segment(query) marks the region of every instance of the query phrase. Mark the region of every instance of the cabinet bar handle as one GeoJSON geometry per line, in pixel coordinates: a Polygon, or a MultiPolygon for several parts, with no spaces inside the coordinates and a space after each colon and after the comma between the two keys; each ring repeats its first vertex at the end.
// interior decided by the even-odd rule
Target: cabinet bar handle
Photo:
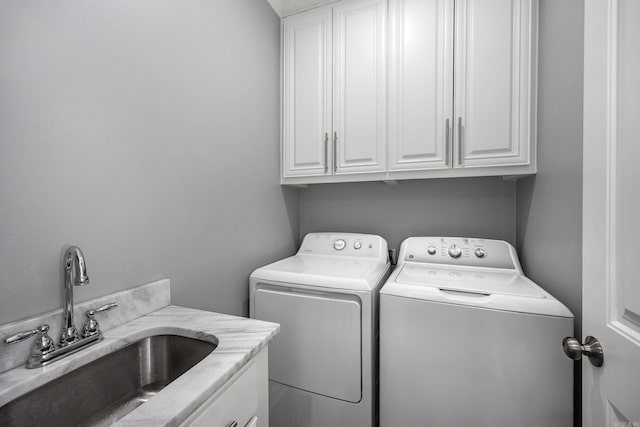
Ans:
{"type": "Polygon", "coordinates": [[[333,159],[334,173],[337,172],[337,142],[338,138],[337,136],[337,132],[334,131],[333,146],[333,159]]]}
{"type": "Polygon", "coordinates": [[[445,132],[445,164],[449,165],[450,159],[450,120],[451,119],[447,118],[445,124],[446,129],[445,132]]]}
{"type": "Polygon", "coordinates": [[[328,133],[325,132],[324,147],[324,158],[325,170],[325,174],[327,174],[329,165],[328,164],[328,133]]]}
{"type": "Polygon", "coordinates": [[[460,116],[458,119],[458,164],[462,166],[462,150],[463,146],[462,129],[462,119],[460,116]]]}

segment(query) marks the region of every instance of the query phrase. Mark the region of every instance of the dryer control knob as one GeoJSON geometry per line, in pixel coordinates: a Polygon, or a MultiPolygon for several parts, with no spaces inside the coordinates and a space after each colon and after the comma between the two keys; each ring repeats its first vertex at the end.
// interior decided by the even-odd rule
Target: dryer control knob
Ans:
{"type": "Polygon", "coordinates": [[[429,247],[428,245],[427,251],[429,255],[434,255],[436,254],[436,250],[435,246],[431,245],[429,247]]]}
{"type": "Polygon", "coordinates": [[[481,258],[485,257],[486,253],[486,251],[482,248],[476,248],[475,253],[476,257],[481,258]]]}
{"type": "Polygon", "coordinates": [[[343,250],[346,246],[346,241],[342,239],[337,239],[339,240],[334,241],[333,248],[334,246],[334,249],[339,251],[343,250]]]}
{"type": "Polygon", "coordinates": [[[448,250],[449,255],[453,258],[459,258],[462,254],[462,250],[458,245],[454,244],[450,246],[448,250]]]}
{"type": "Polygon", "coordinates": [[[362,248],[362,242],[358,241],[356,241],[353,246],[354,248],[354,249],[358,250],[362,248]]]}

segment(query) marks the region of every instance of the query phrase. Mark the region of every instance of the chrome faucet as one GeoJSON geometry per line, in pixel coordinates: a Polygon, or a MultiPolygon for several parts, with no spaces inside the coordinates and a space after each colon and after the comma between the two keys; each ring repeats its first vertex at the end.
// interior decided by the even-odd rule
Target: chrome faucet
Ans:
{"type": "Polygon", "coordinates": [[[82,286],[89,283],[84,256],[80,248],[76,246],[71,246],[65,252],[63,259],[63,267],[65,271],[64,290],[64,321],[59,344],[62,347],[66,346],[75,342],[79,339],[78,331],[74,325],[73,286],[82,286]]]}
{"type": "Polygon", "coordinates": [[[38,336],[27,361],[26,368],[32,368],[41,367],[72,354],[103,339],[102,333],[95,317],[96,314],[112,309],[119,305],[115,302],[109,303],[95,309],[87,310],[86,315],[87,319],[81,338],[74,324],[73,315],[74,310],[73,301],[73,286],[81,286],[89,283],[84,256],[79,247],[71,246],[65,252],[63,259],[63,267],[65,271],[64,286],[64,321],[58,349],[48,334],[49,325],[41,325],[33,330],[22,332],[5,339],[6,344],[13,344],[21,342],[34,335],[38,336]]]}

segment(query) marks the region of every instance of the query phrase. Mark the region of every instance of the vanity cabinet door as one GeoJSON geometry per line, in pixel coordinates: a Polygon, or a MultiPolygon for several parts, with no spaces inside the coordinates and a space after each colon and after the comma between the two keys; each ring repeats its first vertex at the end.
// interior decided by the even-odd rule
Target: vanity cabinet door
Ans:
{"type": "Polygon", "coordinates": [[[320,176],[331,173],[330,166],[330,141],[332,130],[331,118],[332,108],[331,78],[332,74],[331,49],[332,33],[332,17],[330,8],[294,16],[283,20],[282,28],[283,40],[283,110],[282,133],[282,178],[300,176],[320,176]]]}
{"type": "Polygon", "coordinates": [[[535,141],[535,72],[533,67],[535,54],[537,0],[456,0],[455,71],[455,99],[454,126],[455,168],[526,165],[530,163],[532,145],[535,141]]]}
{"type": "Polygon", "coordinates": [[[333,8],[334,26],[334,71],[333,116],[335,157],[334,174],[386,172],[386,89],[385,54],[386,0],[363,0],[339,3],[333,8]]]}
{"type": "Polygon", "coordinates": [[[451,168],[451,133],[453,106],[453,0],[390,0],[389,7],[390,21],[389,84],[389,135],[388,154],[390,171],[400,171],[451,168]]]}
{"type": "Polygon", "coordinates": [[[228,381],[223,387],[204,403],[183,423],[181,427],[265,427],[269,426],[268,419],[268,360],[267,349],[263,349],[258,355],[228,381]]]}

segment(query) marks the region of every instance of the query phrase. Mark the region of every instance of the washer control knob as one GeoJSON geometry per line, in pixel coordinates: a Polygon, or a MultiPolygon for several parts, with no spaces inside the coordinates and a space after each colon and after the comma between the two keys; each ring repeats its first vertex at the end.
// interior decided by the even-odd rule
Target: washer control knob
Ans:
{"type": "Polygon", "coordinates": [[[356,241],[353,246],[355,250],[358,250],[362,248],[362,242],[358,241],[356,241]]]}
{"type": "Polygon", "coordinates": [[[428,245],[427,251],[429,255],[434,255],[436,254],[436,250],[435,246],[431,245],[429,247],[428,245]]]}
{"type": "Polygon", "coordinates": [[[482,248],[477,248],[476,247],[475,252],[476,257],[480,258],[484,258],[486,254],[486,251],[482,248]]]}
{"type": "Polygon", "coordinates": [[[448,250],[449,255],[453,258],[459,258],[462,254],[462,250],[458,245],[454,244],[450,246],[448,250]]]}
{"type": "Polygon", "coordinates": [[[343,250],[346,246],[346,241],[342,239],[337,239],[339,240],[334,241],[333,248],[334,246],[334,249],[339,251],[343,250]]]}

